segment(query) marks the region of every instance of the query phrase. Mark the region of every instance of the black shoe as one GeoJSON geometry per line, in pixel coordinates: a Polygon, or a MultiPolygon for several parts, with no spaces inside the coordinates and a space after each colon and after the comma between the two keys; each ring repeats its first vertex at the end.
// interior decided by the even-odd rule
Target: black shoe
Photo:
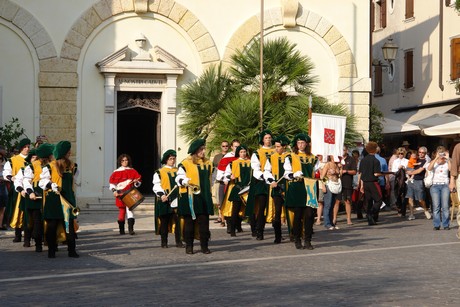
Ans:
{"type": "Polygon", "coordinates": [[[13,243],[17,243],[21,242],[21,237],[16,237],[13,239],[13,243]]]}
{"type": "Polygon", "coordinates": [[[450,230],[450,229],[449,225],[448,227],[444,227],[444,230],[450,230]]]}
{"type": "Polygon", "coordinates": [[[161,248],[168,248],[168,244],[166,243],[162,243],[161,246],[161,248]]]}
{"type": "Polygon", "coordinates": [[[236,229],[238,233],[244,232],[243,231],[242,227],[237,227],[237,229],[236,229]]]}
{"type": "Polygon", "coordinates": [[[264,240],[264,236],[262,235],[257,235],[256,238],[256,240],[264,240]]]}
{"type": "Polygon", "coordinates": [[[251,236],[252,234],[252,237],[257,237],[257,234],[254,232],[252,232],[251,236]]]}
{"type": "Polygon", "coordinates": [[[179,248],[183,248],[186,246],[181,242],[176,242],[176,247],[179,248]]]}
{"type": "Polygon", "coordinates": [[[434,231],[439,230],[440,230],[440,226],[436,227],[434,227],[433,230],[436,230],[434,231]]]}
{"type": "Polygon", "coordinates": [[[79,255],[74,251],[69,251],[68,253],[68,257],[75,258],[79,258],[79,255]]]}
{"type": "Polygon", "coordinates": [[[212,252],[208,249],[210,248],[201,248],[203,254],[209,254],[212,252]]]}
{"type": "Polygon", "coordinates": [[[281,242],[281,238],[277,238],[274,240],[274,244],[280,244],[281,242]]]}
{"type": "Polygon", "coordinates": [[[313,250],[314,248],[311,244],[311,242],[309,241],[305,241],[304,248],[309,250],[313,250]]]}
{"type": "Polygon", "coordinates": [[[30,241],[24,241],[23,247],[31,247],[30,241]]]}
{"type": "Polygon", "coordinates": [[[56,252],[52,249],[50,250],[49,248],[48,253],[48,258],[56,258],[55,253],[56,252]]]}
{"type": "Polygon", "coordinates": [[[42,252],[43,248],[42,250],[42,245],[36,245],[35,248],[35,252],[42,252]]]}
{"type": "Polygon", "coordinates": [[[193,247],[191,246],[186,246],[186,254],[193,254],[194,252],[193,251],[193,247]]]}
{"type": "Polygon", "coordinates": [[[232,237],[236,237],[236,233],[234,232],[232,233],[230,233],[231,238],[232,237]]]}
{"type": "Polygon", "coordinates": [[[296,249],[304,249],[304,248],[301,243],[300,241],[296,241],[295,244],[296,249]]]}

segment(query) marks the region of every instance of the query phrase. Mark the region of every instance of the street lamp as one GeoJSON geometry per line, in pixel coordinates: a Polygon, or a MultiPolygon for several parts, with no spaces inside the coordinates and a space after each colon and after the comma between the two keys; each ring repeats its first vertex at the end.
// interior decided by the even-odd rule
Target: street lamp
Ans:
{"type": "Polygon", "coordinates": [[[398,50],[398,46],[394,43],[391,41],[393,40],[392,38],[388,38],[388,41],[382,46],[383,58],[389,63],[396,59],[397,52],[398,50]]]}

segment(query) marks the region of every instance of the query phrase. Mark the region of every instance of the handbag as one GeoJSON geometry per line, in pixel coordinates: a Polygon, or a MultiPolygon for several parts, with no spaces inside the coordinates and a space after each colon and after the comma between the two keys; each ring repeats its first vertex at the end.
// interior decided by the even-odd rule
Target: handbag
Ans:
{"type": "Polygon", "coordinates": [[[336,181],[328,180],[327,184],[326,184],[331,193],[336,194],[337,194],[341,193],[342,189],[341,179],[339,177],[338,181],[336,181]]]}
{"type": "Polygon", "coordinates": [[[434,172],[432,171],[426,170],[426,172],[424,180],[424,184],[426,188],[430,188],[432,186],[433,182],[434,172]]]}

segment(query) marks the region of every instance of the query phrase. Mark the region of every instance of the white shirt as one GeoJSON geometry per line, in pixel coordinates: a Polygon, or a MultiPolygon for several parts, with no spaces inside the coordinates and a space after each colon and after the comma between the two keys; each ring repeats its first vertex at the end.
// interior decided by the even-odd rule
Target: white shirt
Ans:
{"type": "Polygon", "coordinates": [[[395,172],[395,173],[399,170],[400,166],[404,166],[402,167],[407,168],[408,163],[408,159],[404,158],[396,158],[392,163],[392,165],[391,172],[395,172]]]}
{"type": "Polygon", "coordinates": [[[433,169],[433,174],[434,172],[433,179],[433,184],[442,184],[440,183],[448,184],[449,182],[449,174],[448,163],[446,162],[442,164],[439,164],[435,163],[433,169]]]}

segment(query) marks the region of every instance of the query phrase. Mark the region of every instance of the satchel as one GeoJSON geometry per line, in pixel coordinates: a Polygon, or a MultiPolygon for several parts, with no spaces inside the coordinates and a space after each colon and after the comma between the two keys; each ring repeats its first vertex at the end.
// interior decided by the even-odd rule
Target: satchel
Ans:
{"type": "Polygon", "coordinates": [[[337,194],[341,193],[342,189],[341,179],[339,177],[338,181],[336,181],[328,180],[327,184],[326,184],[331,193],[336,194],[337,194]]]}
{"type": "Polygon", "coordinates": [[[433,171],[430,171],[426,170],[426,172],[424,180],[424,184],[426,188],[430,188],[431,187],[433,183],[433,179],[434,175],[433,171]]]}

